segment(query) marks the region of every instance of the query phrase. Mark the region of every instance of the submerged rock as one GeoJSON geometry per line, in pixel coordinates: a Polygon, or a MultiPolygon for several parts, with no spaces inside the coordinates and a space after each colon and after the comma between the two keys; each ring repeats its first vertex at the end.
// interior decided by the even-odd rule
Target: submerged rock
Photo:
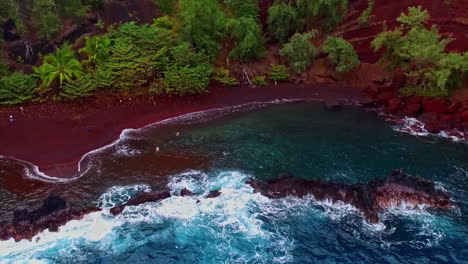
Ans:
{"type": "Polygon", "coordinates": [[[164,191],[143,192],[136,196],[130,199],[125,203],[110,209],[110,212],[114,215],[120,214],[127,206],[134,206],[150,202],[155,202],[171,197],[170,191],[168,190],[162,190],[164,191]]]}
{"type": "Polygon", "coordinates": [[[341,111],[342,109],[342,104],[335,100],[326,100],[324,104],[324,109],[328,111],[341,111]]]}
{"type": "Polygon", "coordinates": [[[420,177],[408,175],[401,170],[395,170],[387,177],[383,179],[377,179],[367,184],[348,184],[333,182],[326,182],[315,179],[309,180],[296,178],[289,174],[281,176],[280,178],[267,181],[250,180],[246,182],[253,187],[255,192],[260,192],[261,194],[270,198],[279,198],[287,196],[292,196],[303,197],[311,194],[317,201],[330,200],[334,202],[339,201],[352,205],[362,212],[369,222],[374,223],[379,222],[378,213],[385,209],[403,202],[409,205],[413,205],[425,204],[437,208],[448,208],[453,205],[449,198],[449,194],[435,188],[434,183],[420,177]]]}

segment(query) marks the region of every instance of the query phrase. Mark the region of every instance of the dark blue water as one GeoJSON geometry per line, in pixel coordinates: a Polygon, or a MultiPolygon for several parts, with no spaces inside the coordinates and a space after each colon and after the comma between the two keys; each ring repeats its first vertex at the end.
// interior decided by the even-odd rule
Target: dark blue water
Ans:
{"type": "MultiPolygon", "coordinates": [[[[435,138],[419,138],[397,132],[373,113],[350,107],[341,112],[325,112],[319,104],[295,103],[260,107],[252,106],[208,112],[174,120],[135,131],[127,131],[119,142],[83,159],[81,177],[65,183],[44,182],[45,179],[21,179],[31,187],[26,191],[0,180],[0,200],[2,216],[8,216],[13,209],[36,204],[51,192],[60,194],[73,204],[96,204],[106,210],[89,215],[82,220],[70,222],[57,233],[44,232],[31,241],[12,241],[0,242],[0,263],[463,263],[468,257],[468,158],[466,145],[435,138]],[[395,168],[403,168],[409,173],[435,181],[438,187],[450,192],[458,206],[445,212],[422,208],[413,209],[402,206],[388,210],[380,215],[381,223],[371,226],[355,208],[342,204],[320,203],[307,199],[290,198],[271,200],[253,192],[244,181],[252,177],[263,179],[272,178],[283,173],[292,173],[298,177],[313,178],[351,183],[369,181],[377,177],[383,177],[395,168]],[[197,197],[172,197],[159,203],[151,203],[127,208],[121,216],[115,217],[107,213],[110,207],[124,202],[140,191],[162,188],[168,185],[175,194],[185,187],[197,193],[197,197]],[[216,198],[204,198],[208,191],[221,188],[222,195],[216,198]],[[176,131],[182,132],[180,136],[175,136],[176,131]],[[154,151],[157,145],[161,152],[154,151]]],[[[3,162],[3,173],[17,167],[13,162],[3,162]]]]}

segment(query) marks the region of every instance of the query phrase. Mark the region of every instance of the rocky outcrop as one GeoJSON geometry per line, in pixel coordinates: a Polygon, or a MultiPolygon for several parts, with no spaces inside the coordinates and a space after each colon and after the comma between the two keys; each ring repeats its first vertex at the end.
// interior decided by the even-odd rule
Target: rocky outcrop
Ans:
{"type": "Polygon", "coordinates": [[[110,209],[110,212],[114,215],[120,214],[127,206],[134,206],[150,202],[155,202],[171,197],[170,191],[168,190],[162,190],[164,191],[143,192],[134,197],[130,199],[125,203],[121,205],[114,207],[110,209]]]}
{"type": "Polygon", "coordinates": [[[77,220],[81,219],[86,215],[93,212],[102,210],[100,208],[94,207],[83,209],[76,209],[68,208],[65,200],[58,196],[52,195],[45,199],[41,207],[32,211],[24,210],[18,210],[13,213],[13,219],[8,222],[0,223],[0,240],[7,240],[11,238],[15,239],[15,241],[19,241],[23,239],[31,239],[39,233],[47,229],[52,232],[57,232],[60,226],[64,225],[71,220],[77,220]]]}
{"type": "Polygon", "coordinates": [[[387,177],[383,179],[377,179],[367,184],[348,184],[333,182],[327,182],[315,179],[309,180],[296,178],[291,175],[286,175],[274,180],[264,181],[250,180],[246,182],[254,188],[254,191],[270,198],[279,198],[287,196],[292,196],[303,197],[309,195],[313,196],[315,200],[321,201],[326,200],[330,200],[334,202],[340,201],[354,206],[362,212],[369,222],[374,223],[379,222],[378,213],[389,207],[405,202],[410,205],[416,205],[425,204],[437,208],[447,209],[453,205],[449,198],[449,194],[435,188],[434,183],[420,177],[408,175],[401,170],[395,170],[387,177]]]}
{"type": "Polygon", "coordinates": [[[455,98],[448,99],[442,98],[435,98],[415,96],[404,97],[400,97],[398,90],[387,86],[375,86],[364,90],[368,95],[361,105],[368,107],[373,106],[380,106],[386,112],[395,116],[396,118],[390,121],[398,122],[398,117],[414,117],[424,123],[424,129],[431,133],[435,134],[444,131],[461,139],[468,140],[468,100],[459,100],[455,98]]]}

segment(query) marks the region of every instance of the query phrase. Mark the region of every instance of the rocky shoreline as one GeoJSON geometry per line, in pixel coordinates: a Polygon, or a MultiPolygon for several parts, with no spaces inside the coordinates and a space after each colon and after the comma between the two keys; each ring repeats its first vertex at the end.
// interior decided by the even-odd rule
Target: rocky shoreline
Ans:
{"type": "MultiPolygon", "coordinates": [[[[377,178],[369,183],[347,184],[336,182],[330,182],[314,179],[309,180],[297,178],[291,175],[283,175],[273,180],[263,181],[252,179],[245,182],[253,188],[254,192],[258,192],[269,198],[275,199],[288,196],[309,197],[317,201],[328,200],[334,202],[342,202],[353,206],[360,210],[368,221],[374,224],[379,222],[378,214],[386,209],[403,203],[410,206],[425,205],[438,209],[447,209],[455,205],[450,199],[450,194],[436,188],[434,182],[415,176],[408,175],[401,170],[395,170],[385,178],[377,178]]],[[[16,210],[13,214],[11,220],[0,224],[0,240],[6,240],[13,239],[18,242],[24,239],[31,240],[39,233],[48,229],[51,232],[59,232],[60,227],[72,220],[79,220],[88,214],[103,210],[103,208],[94,207],[82,208],[70,208],[64,199],[55,195],[51,195],[43,201],[42,207],[31,210],[16,210]]],[[[157,191],[141,192],[124,203],[110,209],[109,213],[115,216],[121,214],[127,206],[134,206],[150,202],[158,202],[173,196],[168,189],[157,191]]],[[[212,190],[203,197],[208,199],[217,197],[222,194],[222,190],[212,190]]],[[[183,196],[191,196],[196,195],[187,189],[183,189],[178,195],[183,196]]]]}

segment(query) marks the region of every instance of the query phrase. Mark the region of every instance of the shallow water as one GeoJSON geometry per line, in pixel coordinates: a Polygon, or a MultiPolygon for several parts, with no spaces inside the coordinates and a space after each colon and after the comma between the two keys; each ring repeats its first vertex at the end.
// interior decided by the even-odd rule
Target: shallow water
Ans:
{"type": "Polygon", "coordinates": [[[106,210],[86,216],[83,220],[70,222],[57,233],[43,232],[31,241],[0,241],[0,263],[297,263],[461,263],[468,258],[468,203],[468,160],[467,145],[437,138],[419,138],[398,132],[380,118],[359,108],[347,107],[343,112],[325,112],[319,104],[303,103],[271,104],[259,104],[195,114],[153,125],[139,130],[126,131],[121,140],[110,146],[86,156],[80,165],[83,175],[69,182],[56,183],[25,177],[26,168],[14,161],[0,160],[0,220],[8,219],[14,209],[37,205],[50,193],[62,194],[72,206],[96,205],[106,210]],[[389,210],[380,215],[381,224],[369,225],[355,208],[345,205],[293,198],[270,200],[254,192],[244,181],[252,177],[265,179],[289,172],[299,177],[352,183],[369,181],[386,175],[395,168],[403,168],[408,172],[437,182],[438,186],[450,192],[458,207],[444,213],[426,208],[410,209],[403,206],[389,210]],[[198,194],[194,197],[172,197],[161,202],[129,207],[118,217],[109,216],[108,209],[127,200],[141,191],[155,190],[167,186],[176,194],[185,186],[198,194]],[[221,188],[222,195],[216,198],[204,198],[208,191],[221,188]]]}

